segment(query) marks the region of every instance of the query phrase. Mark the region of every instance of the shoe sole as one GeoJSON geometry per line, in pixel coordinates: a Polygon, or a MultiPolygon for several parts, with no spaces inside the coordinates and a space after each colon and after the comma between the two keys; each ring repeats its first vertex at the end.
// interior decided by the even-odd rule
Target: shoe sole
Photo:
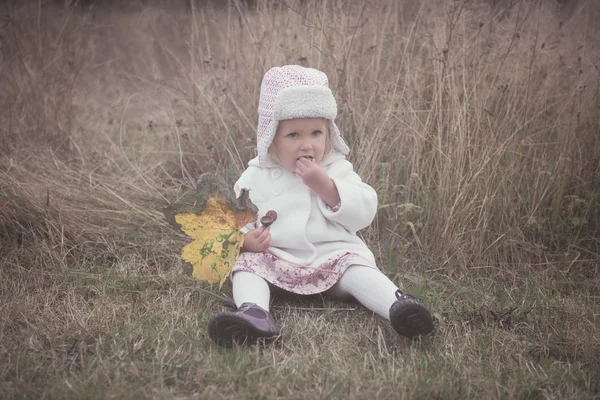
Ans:
{"type": "Polygon", "coordinates": [[[208,327],[209,337],[218,345],[225,347],[231,347],[235,344],[242,345],[251,345],[256,344],[262,340],[266,341],[277,336],[278,333],[266,332],[259,329],[249,321],[240,315],[227,312],[223,312],[213,316],[209,322],[208,327]]]}
{"type": "Polygon", "coordinates": [[[395,331],[401,335],[412,339],[419,336],[430,334],[434,329],[433,321],[430,313],[420,301],[412,299],[406,299],[399,303],[395,303],[390,311],[390,321],[395,331]]]}

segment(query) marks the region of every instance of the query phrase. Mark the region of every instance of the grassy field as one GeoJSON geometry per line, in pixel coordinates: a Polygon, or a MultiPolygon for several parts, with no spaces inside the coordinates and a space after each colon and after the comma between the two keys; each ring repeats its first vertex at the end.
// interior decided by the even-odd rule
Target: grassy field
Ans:
{"type": "Polygon", "coordinates": [[[332,399],[591,399],[600,398],[600,29],[600,6],[595,0],[529,1],[474,0],[266,1],[176,1],[81,2],[76,7],[41,1],[1,2],[0,41],[0,391],[2,398],[69,399],[199,399],[239,398],[332,399]],[[338,125],[353,150],[349,158],[364,180],[377,190],[380,203],[376,222],[360,233],[376,255],[380,268],[402,287],[426,301],[436,315],[436,335],[413,343],[397,336],[387,323],[356,304],[336,302],[320,296],[275,299],[272,311],[284,334],[272,347],[225,350],[212,344],[206,331],[207,321],[232,294],[229,282],[221,290],[189,277],[179,256],[186,238],[168,226],[160,209],[193,188],[200,173],[214,172],[233,184],[254,152],[259,86],[263,73],[271,66],[293,63],[316,67],[327,73],[339,104],[338,125]]]}

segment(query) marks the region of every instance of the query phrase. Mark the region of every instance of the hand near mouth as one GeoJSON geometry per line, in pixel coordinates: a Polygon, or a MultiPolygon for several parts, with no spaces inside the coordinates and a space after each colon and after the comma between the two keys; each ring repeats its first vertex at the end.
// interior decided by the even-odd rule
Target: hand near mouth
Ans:
{"type": "Polygon", "coordinates": [[[296,170],[293,172],[302,179],[303,183],[317,193],[321,193],[329,187],[331,183],[331,179],[323,169],[316,163],[312,157],[310,159],[306,157],[300,157],[296,163],[296,170]]]}

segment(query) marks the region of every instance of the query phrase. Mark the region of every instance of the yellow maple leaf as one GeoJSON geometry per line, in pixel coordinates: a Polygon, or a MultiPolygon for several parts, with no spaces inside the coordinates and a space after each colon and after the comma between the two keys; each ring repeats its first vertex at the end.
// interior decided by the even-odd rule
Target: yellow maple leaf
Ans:
{"type": "Polygon", "coordinates": [[[247,224],[257,219],[257,209],[249,200],[246,192],[236,200],[231,190],[213,175],[203,175],[198,183],[199,187],[193,199],[188,198],[177,205],[171,205],[164,210],[165,215],[170,222],[194,240],[182,248],[182,259],[192,265],[192,274],[195,278],[212,283],[219,283],[220,288],[228,277],[234,265],[243,244],[243,233],[239,230],[247,224]]]}
{"type": "Polygon", "coordinates": [[[224,204],[212,197],[208,199],[205,211],[200,215],[189,213],[175,214],[175,221],[181,225],[181,230],[195,240],[183,247],[182,259],[193,266],[192,275],[198,279],[214,283],[218,282],[221,286],[229,274],[236,260],[243,242],[243,234],[238,230],[248,223],[256,219],[256,215],[251,213],[236,213],[224,204]]]}

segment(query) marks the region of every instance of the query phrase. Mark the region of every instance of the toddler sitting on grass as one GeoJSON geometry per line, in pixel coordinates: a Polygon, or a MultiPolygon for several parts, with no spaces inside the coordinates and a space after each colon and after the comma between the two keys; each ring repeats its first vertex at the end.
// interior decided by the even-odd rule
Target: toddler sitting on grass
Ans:
{"type": "Polygon", "coordinates": [[[431,314],[420,300],[403,292],[377,268],[373,254],[355,233],[371,224],[377,211],[377,195],[373,188],[364,183],[345,156],[350,152],[334,120],[337,114],[337,105],[325,74],[315,69],[291,65],[269,69],[263,78],[260,95],[257,143],[258,156],[250,161],[234,187],[237,197],[243,189],[248,189],[251,201],[259,208],[259,221],[246,226],[243,246],[232,272],[233,299],[228,311],[218,313],[211,318],[208,328],[210,336],[218,345],[251,344],[278,336],[280,331],[269,314],[270,285],[301,295],[321,293],[336,296],[352,296],[370,310],[390,321],[394,330],[404,337],[412,338],[431,333],[434,328],[431,314]],[[266,226],[259,222],[272,209],[278,217],[272,225],[266,226]]]}

